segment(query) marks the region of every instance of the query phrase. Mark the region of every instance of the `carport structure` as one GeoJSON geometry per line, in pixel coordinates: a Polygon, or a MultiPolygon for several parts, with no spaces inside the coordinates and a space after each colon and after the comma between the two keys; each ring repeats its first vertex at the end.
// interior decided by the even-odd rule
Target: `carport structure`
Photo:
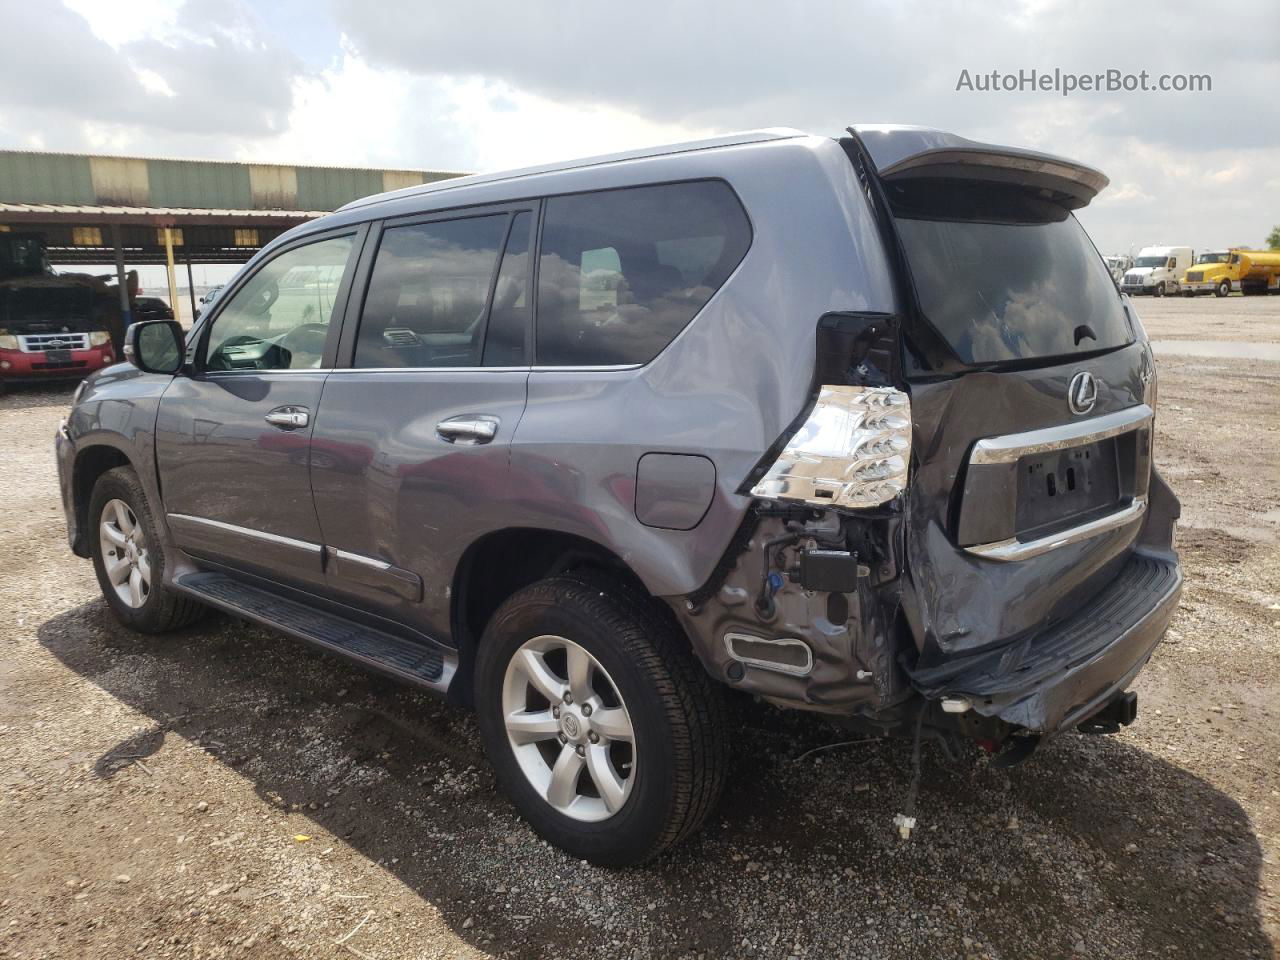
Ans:
{"type": "Polygon", "coordinates": [[[171,305],[178,313],[176,265],[186,265],[192,317],[196,311],[192,264],[236,264],[248,261],[259,249],[287,229],[331,211],[358,197],[462,175],[443,171],[281,165],[0,150],[0,231],[36,232],[45,236],[50,262],[69,265],[114,264],[121,293],[121,309],[129,313],[126,273],[128,266],[165,264],[171,305]]]}

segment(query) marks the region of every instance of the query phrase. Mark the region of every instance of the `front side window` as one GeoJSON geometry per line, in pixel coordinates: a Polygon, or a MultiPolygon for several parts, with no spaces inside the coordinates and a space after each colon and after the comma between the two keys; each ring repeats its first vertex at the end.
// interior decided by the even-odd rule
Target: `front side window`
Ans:
{"type": "Polygon", "coordinates": [[[890,201],[923,315],[963,363],[970,365],[1064,357],[1123,346],[1132,341],[1132,334],[1114,283],[1083,228],[1066,209],[1015,187],[980,187],[941,180],[920,180],[888,185],[890,201]]]}
{"type": "Polygon", "coordinates": [[[638,187],[552,198],[547,201],[540,254],[536,330],[536,362],[540,365],[618,365],[647,363],[672,341],[708,301],[745,255],[751,240],[750,223],[732,190],[720,180],[638,187]]]}
{"type": "Polygon", "coordinates": [[[290,249],[265,264],[233,295],[213,322],[206,348],[206,369],[213,371],[302,369],[319,368],[342,280],[355,243],[352,235],[332,238],[290,249]]]}
{"type": "Polygon", "coordinates": [[[507,234],[510,216],[502,214],[390,227],[383,232],[363,308],[353,366],[363,368],[481,366],[487,307],[498,259],[507,234]]]}

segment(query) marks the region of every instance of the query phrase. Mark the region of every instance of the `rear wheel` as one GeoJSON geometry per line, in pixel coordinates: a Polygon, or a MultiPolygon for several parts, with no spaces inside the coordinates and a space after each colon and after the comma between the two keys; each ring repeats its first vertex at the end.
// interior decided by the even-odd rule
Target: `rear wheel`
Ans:
{"type": "Polygon", "coordinates": [[[573,855],[602,865],[625,866],[645,862],[694,832],[709,814],[721,792],[725,770],[725,720],[720,692],[689,653],[673,625],[620,585],[565,576],[539,582],[511,596],[492,617],[481,642],[475,672],[475,701],[485,746],[500,783],[518,810],[543,837],[573,855]]]}
{"type": "Polygon", "coordinates": [[[128,467],[118,467],[103,474],[94,486],[88,513],[92,559],[102,593],[114,615],[125,625],[142,632],[157,633],[175,629],[194,621],[206,610],[203,606],[167,588],[163,582],[165,562],[161,541],[143,488],[134,471],[128,467]]]}

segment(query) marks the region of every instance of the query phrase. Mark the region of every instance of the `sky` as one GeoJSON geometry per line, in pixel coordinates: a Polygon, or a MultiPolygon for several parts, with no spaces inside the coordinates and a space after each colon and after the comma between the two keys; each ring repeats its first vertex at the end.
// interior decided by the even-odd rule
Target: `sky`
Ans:
{"type": "Polygon", "coordinates": [[[0,147],[187,158],[471,171],[494,170],[746,129],[783,126],[836,137],[851,123],[908,123],[938,127],[979,140],[1030,147],[1075,158],[1107,172],[1112,184],[1079,216],[1101,250],[1120,253],[1150,244],[1188,244],[1198,249],[1260,244],[1280,219],[1280,52],[1274,29],[1254,29],[1234,15],[1222,30],[1203,4],[1029,0],[1000,3],[708,0],[692,3],[591,0],[470,0],[446,4],[406,0],[44,0],[0,0],[0,147]],[[1198,92],[986,91],[956,88],[993,72],[1054,72],[1209,75],[1212,89],[1198,92]]]}

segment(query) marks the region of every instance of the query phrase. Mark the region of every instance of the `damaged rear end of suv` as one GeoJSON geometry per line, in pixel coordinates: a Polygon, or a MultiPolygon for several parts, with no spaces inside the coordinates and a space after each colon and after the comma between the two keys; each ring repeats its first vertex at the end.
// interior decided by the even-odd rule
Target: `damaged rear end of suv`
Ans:
{"type": "Polygon", "coordinates": [[[107,604],[122,622],[147,633],[175,629],[212,606],[473,708],[497,780],[530,826],[575,857],[617,866],[645,862],[692,834],[711,812],[725,781],[730,736],[721,685],[883,736],[979,741],[1011,764],[1063,730],[1112,731],[1135,718],[1131,685],[1174,613],[1182,581],[1172,542],[1179,503],[1153,468],[1156,368],[1140,322],[1073,214],[1107,184],[1102,173],[1068,160],[913,127],[854,128],[839,139],[774,129],[411,187],[355,202],[268,244],[187,333],[170,320],[132,324],[122,365],[89,378],[56,441],[70,546],[92,560],[107,604]],[[315,278],[316,298],[287,296],[299,276],[315,278]]]}
{"type": "Polygon", "coordinates": [[[810,404],[760,461],[738,492],[757,498],[716,576],[678,611],[709,669],[730,684],[781,705],[825,712],[852,727],[873,733],[975,739],[1008,764],[1028,757],[1042,739],[1066,730],[1111,733],[1136,718],[1136,695],[1126,689],[1151,656],[1176,608],[1183,580],[1172,541],[1180,503],[1152,466],[1156,381],[1153,354],[1141,324],[1072,211],[1086,205],[1108,180],[1090,167],[1045,154],[977,143],[940,131],[906,127],[853,127],[841,142],[872,215],[894,279],[893,312],[833,312],[819,318],[810,404]]]}

